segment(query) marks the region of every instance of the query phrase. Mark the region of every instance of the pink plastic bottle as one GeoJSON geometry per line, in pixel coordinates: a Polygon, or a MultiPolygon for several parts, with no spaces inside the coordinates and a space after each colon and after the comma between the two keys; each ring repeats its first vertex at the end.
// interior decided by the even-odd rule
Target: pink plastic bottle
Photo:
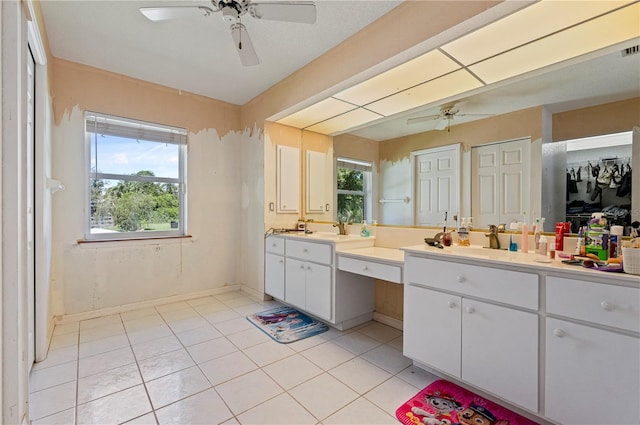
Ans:
{"type": "Polygon", "coordinates": [[[523,254],[524,253],[528,253],[528,227],[525,221],[522,226],[522,238],[521,245],[523,254]]]}

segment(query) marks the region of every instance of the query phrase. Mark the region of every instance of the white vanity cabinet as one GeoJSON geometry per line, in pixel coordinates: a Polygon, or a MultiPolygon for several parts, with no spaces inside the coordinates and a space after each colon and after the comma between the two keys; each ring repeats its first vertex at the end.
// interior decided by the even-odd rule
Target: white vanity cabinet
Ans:
{"type": "Polygon", "coordinates": [[[267,247],[265,266],[266,270],[265,283],[265,292],[284,302],[308,313],[342,330],[372,320],[375,306],[375,286],[370,278],[337,270],[336,261],[336,243],[345,243],[359,247],[373,242],[358,238],[344,242],[336,242],[315,236],[297,236],[291,235],[282,237],[283,243],[283,277],[279,278],[280,263],[278,254],[269,251],[269,243],[267,247]],[[283,286],[281,292],[279,285],[281,281],[283,286]],[[267,284],[272,277],[273,283],[267,284]]]}
{"type": "Polygon", "coordinates": [[[287,283],[285,301],[290,304],[326,320],[331,320],[331,293],[332,283],[331,266],[320,264],[289,258],[286,263],[286,267],[285,278],[287,283]]]}
{"type": "Polygon", "coordinates": [[[537,309],[538,275],[532,274],[443,261],[406,255],[405,259],[404,326],[404,354],[412,359],[474,385],[532,411],[538,411],[538,311],[527,311],[520,307],[537,309]],[[513,307],[501,305],[509,302],[513,307]]]}
{"type": "Polygon", "coordinates": [[[277,299],[285,299],[285,261],[284,252],[285,242],[284,238],[276,236],[269,236],[265,241],[265,293],[277,299]]]}
{"type": "Polygon", "coordinates": [[[640,305],[640,287],[629,287],[550,276],[547,280],[547,292],[546,345],[545,416],[562,424],[640,424],[640,305]]]}

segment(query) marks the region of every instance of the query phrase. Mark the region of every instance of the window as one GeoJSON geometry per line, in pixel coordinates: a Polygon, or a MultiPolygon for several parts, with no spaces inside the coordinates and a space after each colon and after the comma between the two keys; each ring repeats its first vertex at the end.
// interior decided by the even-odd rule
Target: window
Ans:
{"type": "Polygon", "coordinates": [[[371,220],[371,174],[372,167],[371,163],[362,161],[344,158],[337,158],[337,218],[346,222],[360,223],[364,220],[371,220]]]}
{"type": "Polygon", "coordinates": [[[87,229],[85,233],[87,239],[118,239],[185,235],[186,180],[185,175],[187,130],[88,112],[85,115],[85,138],[87,149],[88,190],[87,229]]]}

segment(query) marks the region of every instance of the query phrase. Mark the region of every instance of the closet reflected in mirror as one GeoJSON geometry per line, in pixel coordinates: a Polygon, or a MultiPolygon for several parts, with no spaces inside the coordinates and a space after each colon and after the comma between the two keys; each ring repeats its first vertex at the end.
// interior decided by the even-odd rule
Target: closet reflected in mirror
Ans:
{"type": "Polygon", "coordinates": [[[626,132],[566,141],[566,221],[571,222],[571,231],[575,233],[582,226],[586,226],[593,213],[603,213],[609,224],[624,226],[625,230],[624,234],[629,235],[631,223],[632,132],[626,132]]]}

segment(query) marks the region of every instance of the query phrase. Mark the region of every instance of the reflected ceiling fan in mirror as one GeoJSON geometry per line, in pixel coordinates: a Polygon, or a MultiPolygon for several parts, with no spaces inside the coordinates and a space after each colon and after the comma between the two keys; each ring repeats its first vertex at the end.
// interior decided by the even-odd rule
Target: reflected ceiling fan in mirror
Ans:
{"type": "Polygon", "coordinates": [[[415,124],[430,121],[438,121],[434,129],[437,130],[442,130],[446,129],[449,133],[452,120],[456,117],[470,116],[477,117],[486,117],[496,115],[492,114],[460,113],[460,107],[468,102],[460,102],[452,104],[443,105],[439,113],[434,115],[411,118],[407,120],[407,124],[415,124]]]}
{"type": "Polygon", "coordinates": [[[159,21],[203,16],[208,18],[219,11],[224,21],[230,23],[231,34],[242,64],[246,66],[258,65],[260,61],[245,27],[241,22],[242,16],[247,15],[255,19],[259,19],[312,24],[316,22],[316,8],[314,3],[309,1],[263,2],[251,2],[251,0],[211,0],[211,6],[180,6],[146,7],[140,8],[141,13],[151,21],[159,21]]]}

